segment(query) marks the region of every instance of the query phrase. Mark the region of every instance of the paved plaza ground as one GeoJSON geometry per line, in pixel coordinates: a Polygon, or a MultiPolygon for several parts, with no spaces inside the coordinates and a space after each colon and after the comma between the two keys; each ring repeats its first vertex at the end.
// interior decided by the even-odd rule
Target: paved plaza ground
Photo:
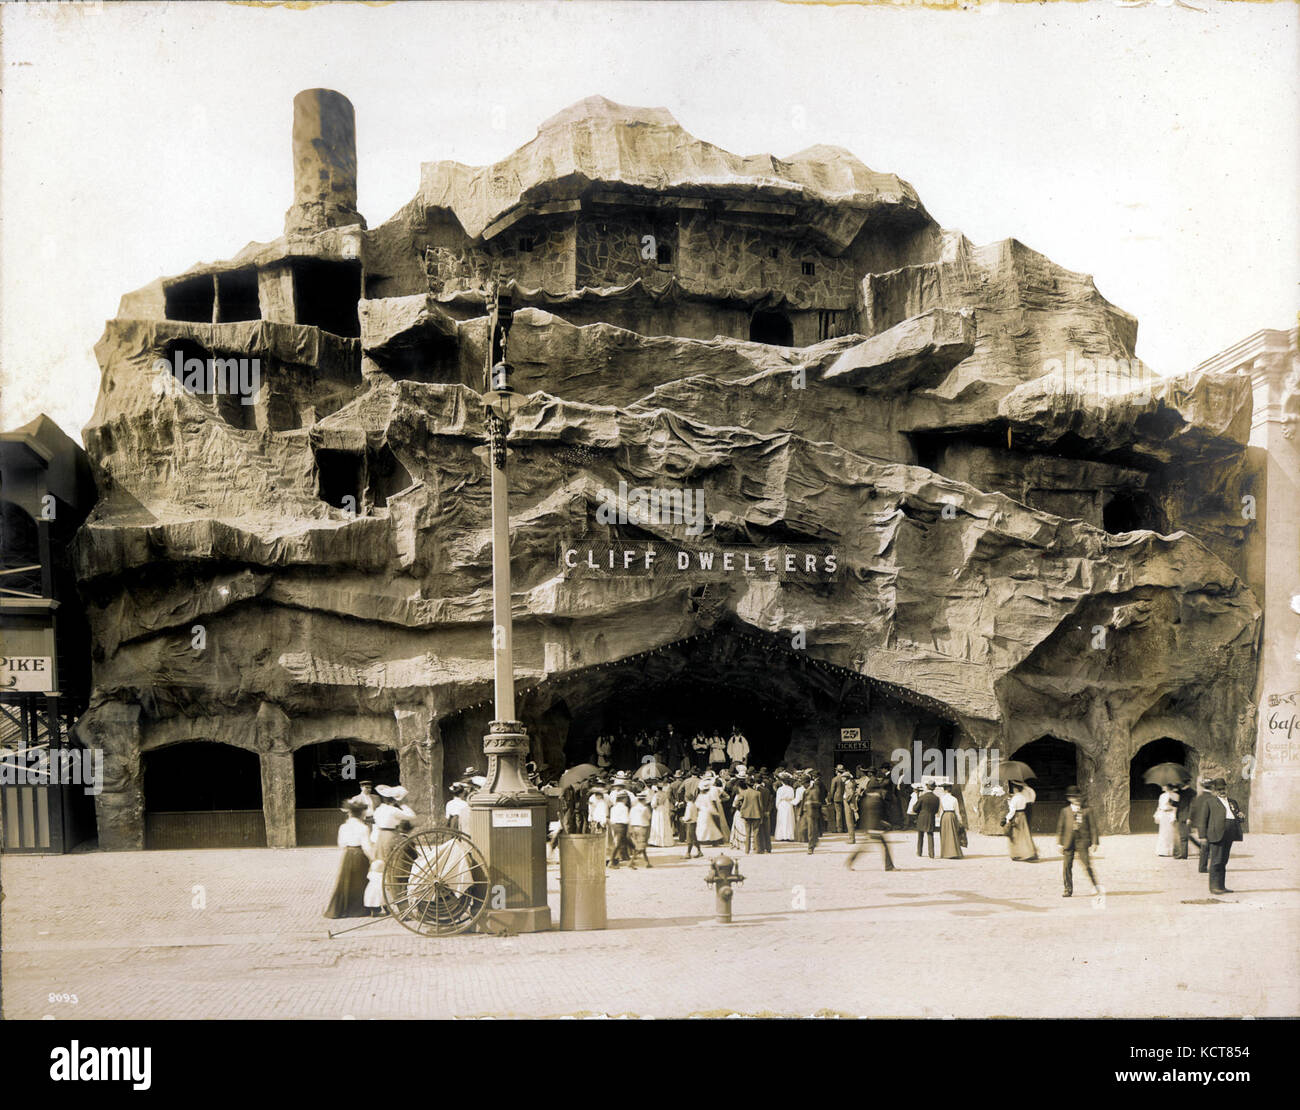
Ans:
{"type": "MultiPolygon", "coordinates": [[[[388,921],[330,940],[326,930],[352,924],[322,919],[339,857],[334,848],[91,853],[54,857],[5,856],[1,862],[3,1014],[7,1018],[388,1018],[621,1014],[661,1017],[824,1014],[885,1017],[1272,1016],[1300,1014],[1300,839],[1254,835],[1234,851],[1228,880],[1235,893],[1212,901],[1194,862],[1155,857],[1155,836],[1107,837],[1097,864],[1106,893],[1100,904],[1080,876],[1073,900],[1061,899],[1059,851],[1040,835],[1041,863],[1011,863],[1002,839],[974,835],[965,861],[918,860],[906,834],[891,835],[902,870],[886,875],[874,851],[847,871],[845,837],[828,838],[811,859],[799,845],[779,845],[774,855],[744,857],[732,926],[713,923],[714,892],[703,882],[709,859],[685,862],[675,849],[652,850],[653,870],[611,871],[607,884],[609,927],[606,931],[425,939],[388,921]]],[[[558,924],[559,872],[549,867],[551,907],[558,924]]]]}

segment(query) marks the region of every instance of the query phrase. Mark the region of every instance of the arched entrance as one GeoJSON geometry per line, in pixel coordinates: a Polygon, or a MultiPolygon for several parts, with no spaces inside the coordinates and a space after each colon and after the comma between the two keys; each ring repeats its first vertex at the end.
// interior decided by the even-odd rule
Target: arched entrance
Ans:
{"type": "MultiPolygon", "coordinates": [[[[532,738],[543,740],[532,755],[554,775],[566,767],[596,761],[596,739],[603,735],[614,737],[613,769],[632,770],[644,755],[659,754],[673,768],[685,757],[702,764],[708,756],[697,756],[689,743],[698,734],[730,737],[734,725],[749,742],[748,764],[753,767],[815,767],[828,776],[836,762],[889,767],[892,751],[947,735],[932,703],[926,707],[908,691],[792,649],[787,638],[731,623],[616,661],[558,675],[520,693],[519,713],[532,738]],[[846,748],[845,731],[857,728],[858,739],[846,748]],[[642,733],[650,743],[637,750],[634,741],[642,733]]],[[[442,737],[472,737],[482,732],[473,709],[443,723],[442,737]]],[[[444,766],[457,773],[449,750],[444,766]]]]}
{"type": "Polygon", "coordinates": [[[344,818],[340,810],[345,801],[359,792],[361,781],[370,780],[376,785],[397,785],[400,781],[399,763],[395,751],[353,739],[332,739],[301,747],[294,752],[295,816],[296,842],[299,846],[336,844],[338,826],[344,818]]]}
{"type": "Polygon", "coordinates": [[[1054,835],[1061,809],[1066,805],[1066,790],[1080,782],[1079,748],[1073,743],[1048,735],[1024,745],[1015,751],[1010,758],[1026,763],[1036,774],[1029,782],[1036,794],[1036,800],[1030,808],[1029,817],[1031,832],[1037,834],[1054,835]]]}
{"type": "Polygon", "coordinates": [[[196,740],[176,743],[142,753],[146,849],[180,849],[266,846],[259,757],[255,753],[219,742],[196,740]]]}
{"type": "Polygon", "coordinates": [[[789,347],[793,345],[793,326],[787,314],[779,310],[757,310],[750,319],[749,340],[753,342],[789,347]]]}
{"type": "Polygon", "coordinates": [[[1198,764],[1195,749],[1178,740],[1166,737],[1147,742],[1132,757],[1129,770],[1129,830],[1133,833],[1154,833],[1158,831],[1154,821],[1154,815],[1161,788],[1158,784],[1144,784],[1144,774],[1156,765],[1168,762],[1185,766],[1194,782],[1198,764]]]}

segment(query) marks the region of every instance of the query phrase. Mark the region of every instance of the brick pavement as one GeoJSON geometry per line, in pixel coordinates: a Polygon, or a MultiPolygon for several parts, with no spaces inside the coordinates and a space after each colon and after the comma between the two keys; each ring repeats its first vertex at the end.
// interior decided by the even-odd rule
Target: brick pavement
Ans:
{"type": "MultiPolygon", "coordinates": [[[[653,870],[610,872],[606,889],[610,926],[606,931],[425,939],[387,921],[333,940],[320,913],[331,888],[338,853],[330,848],[13,856],[0,859],[2,1007],[7,1018],[381,1018],[627,1014],[662,1017],[725,1014],[919,1016],[1271,1016],[1300,1014],[1300,863],[1294,838],[1259,835],[1234,852],[1229,878],[1236,894],[1212,902],[1194,863],[1155,858],[1153,836],[1107,837],[1097,866],[1108,893],[1102,906],[1087,897],[1060,898],[1059,853],[1038,837],[1043,863],[1013,864],[1001,839],[973,836],[968,860],[919,862],[908,847],[896,856],[904,870],[886,875],[872,853],[847,872],[843,837],[827,839],[813,857],[788,844],[769,857],[744,857],[733,926],[712,923],[713,893],[703,882],[709,860],[686,862],[673,850],[652,850],[653,870]],[[76,994],[77,1002],[49,1002],[49,994],[76,994]]],[[[558,867],[549,867],[551,906],[558,921],[558,867]]]]}

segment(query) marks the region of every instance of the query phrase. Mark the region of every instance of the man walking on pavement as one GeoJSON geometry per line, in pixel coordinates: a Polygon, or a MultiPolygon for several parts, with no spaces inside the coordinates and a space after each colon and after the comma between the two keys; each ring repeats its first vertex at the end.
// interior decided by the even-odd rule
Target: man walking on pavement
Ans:
{"type": "Polygon", "coordinates": [[[919,858],[922,854],[923,837],[928,850],[929,858],[934,859],[934,834],[937,814],[940,808],[940,802],[933,789],[934,785],[933,780],[925,780],[924,789],[917,797],[915,808],[917,836],[917,848],[916,853],[919,858]]]}
{"type": "Polygon", "coordinates": [[[1058,822],[1057,837],[1063,852],[1063,897],[1071,897],[1073,892],[1073,863],[1077,853],[1084,871],[1094,888],[1094,893],[1100,895],[1102,891],[1093,871],[1090,854],[1099,844],[1096,822],[1089,809],[1083,806],[1081,793],[1077,787],[1070,787],[1066,793],[1068,805],[1061,811],[1058,822]]]}

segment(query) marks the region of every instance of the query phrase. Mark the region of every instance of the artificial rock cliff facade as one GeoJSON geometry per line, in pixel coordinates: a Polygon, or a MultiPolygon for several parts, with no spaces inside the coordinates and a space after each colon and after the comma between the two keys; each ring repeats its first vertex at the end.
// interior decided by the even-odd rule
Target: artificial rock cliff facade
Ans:
{"type": "MultiPolygon", "coordinates": [[[[487,290],[496,281],[511,313],[507,349],[522,402],[512,422],[510,474],[517,684],[537,763],[554,768],[586,759],[594,732],[647,720],[743,720],[766,738],[761,761],[833,764],[841,727],[861,727],[881,759],[915,742],[1016,753],[1050,740],[1113,831],[1127,827],[1134,756],[1152,742],[1182,745],[1190,765],[1238,780],[1252,745],[1259,606],[1240,578],[1248,522],[1250,383],[1215,373],[1107,382],[1097,367],[1134,367],[1135,319],[1105,301],[1092,284],[1013,240],[980,248],[935,223],[908,184],[822,146],[785,158],[735,156],[687,135],[668,113],[588,99],[544,123],[533,141],[494,166],[424,165],[416,199],[372,231],[357,215],[352,107],[338,94],[313,89],[295,101],[295,195],[283,238],[127,295],[96,349],[104,379],[86,439],[103,497],[77,541],[78,570],[94,631],[95,690],[82,735],[108,749],[108,779],[98,814],[105,848],[143,845],[150,757],[184,742],[229,745],[257,755],[267,843],[295,843],[305,749],[346,739],[391,751],[421,813],[439,810],[444,780],[475,760],[488,718],[492,671],[488,473],[481,458],[487,290]],[[608,514],[610,490],[700,490],[704,530],[608,514]],[[258,359],[245,391],[179,382],[186,360],[258,359]]],[[[968,784],[967,802],[988,818],[998,804],[968,784]]]]}

